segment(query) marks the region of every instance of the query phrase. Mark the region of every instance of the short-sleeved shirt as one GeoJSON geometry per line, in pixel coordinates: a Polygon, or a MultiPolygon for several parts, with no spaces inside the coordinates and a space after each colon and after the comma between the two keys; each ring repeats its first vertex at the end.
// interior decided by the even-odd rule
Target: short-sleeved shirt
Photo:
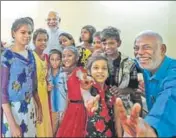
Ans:
{"type": "Polygon", "coordinates": [[[147,70],[143,71],[145,87],[146,97],[147,106],[150,113],[146,116],[145,121],[151,126],[156,129],[157,134],[158,132],[158,137],[169,137],[176,136],[176,85],[176,60],[170,58],[166,56],[158,69],[153,75],[147,70]]]}

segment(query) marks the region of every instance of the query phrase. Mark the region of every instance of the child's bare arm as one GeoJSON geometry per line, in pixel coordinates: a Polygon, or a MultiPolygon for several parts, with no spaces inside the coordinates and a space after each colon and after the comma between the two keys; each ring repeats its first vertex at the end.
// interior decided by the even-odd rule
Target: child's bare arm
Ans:
{"type": "Polygon", "coordinates": [[[42,107],[40,100],[40,99],[37,92],[34,94],[34,102],[36,110],[36,113],[37,123],[41,123],[43,118],[42,107]]]}

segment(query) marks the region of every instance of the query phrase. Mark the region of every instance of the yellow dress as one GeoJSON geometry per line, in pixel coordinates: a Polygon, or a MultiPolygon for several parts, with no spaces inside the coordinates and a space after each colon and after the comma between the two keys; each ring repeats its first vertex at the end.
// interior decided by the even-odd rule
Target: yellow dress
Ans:
{"type": "Polygon", "coordinates": [[[50,114],[48,97],[47,86],[46,78],[47,72],[47,62],[45,58],[45,61],[42,61],[39,57],[35,52],[33,52],[34,54],[36,65],[37,72],[38,94],[41,102],[43,115],[43,119],[41,124],[37,124],[37,137],[50,137],[54,136],[52,134],[52,128],[50,114]]]}

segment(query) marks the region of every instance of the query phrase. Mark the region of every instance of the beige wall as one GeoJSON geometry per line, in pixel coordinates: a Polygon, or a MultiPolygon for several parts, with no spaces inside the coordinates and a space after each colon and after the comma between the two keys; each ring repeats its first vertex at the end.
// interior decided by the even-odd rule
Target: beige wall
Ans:
{"type": "Polygon", "coordinates": [[[128,55],[133,57],[133,41],[136,34],[145,29],[150,29],[158,32],[162,35],[167,46],[167,53],[168,55],[176,58],[175,49],[176,51],[176,2],[164,1],[158,1],[156,2],[148,1],[143,2],[139,1],[124,1],[126,2],[116,1],[112,2],[113,5],[109,6],[110,2],[90,1],[40,1],[32,3],[17,2],[1,2],[1,40],[5,41],[9,41],[11,37],[10,32],[11,25],[15,18],[21,16],[30,16],[34,18],[35,24],[35,28],[43,27],[46,28],[46,23],[45,21],[47,12],[52,9],[59,12],[62,19],[60,27],[64,30],[69,31],[74,37],[77,43],[79,38],[81,28],[85,25],[90,24],[95,26],[99,30],[110,25],[114,26],[121,30],[122,44],[120,50],[128,55]],[[8,12],[10,7],[13,13],[12,15],[8,12]],[[14,6],[16,3],[18,6],[14,6]],[[20,3],[20,8],[19,8],[19,3],[20,3]]]}

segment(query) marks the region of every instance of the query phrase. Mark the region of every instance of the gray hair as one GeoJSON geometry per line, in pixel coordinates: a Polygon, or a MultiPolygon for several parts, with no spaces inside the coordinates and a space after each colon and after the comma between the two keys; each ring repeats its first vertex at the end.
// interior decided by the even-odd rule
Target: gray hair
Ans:
{"type": "Polygon", "coordinates": [[[159,43],[163,44],[163,39],[160,34],[151,30],[145,30],[136,35],[134,43],[136,42],[136,40],[143,36],[151,36],[155,37],[158,41],[159,43]]]}
{"type": "Polygon", "coordinates": [[[61,17],[60,19],[59,13],[53,10],[50,10],[47,15],[47,17],[50,13],[54,13],[59,21],[60,23],[61,21],[61,17]]]}
{"type": "Polygon", "coordinates": [[[27,17],[23,18],[20,18],[15,20],[12,25],[11,30],[11,34],[13,39],[14,37],[13,36],[13,32],[16,32],[21,26],[25,25],[29,25],[30,26],[32,30],[30,31],[32,32],[34,27],[32,21],[27,17]]]}
{"type": "Polygon", "coordinates": [[[71,51],[76,55],[74,56],[79,57],[79,53],[77,48],[76,47],[72,45],[73,46],[68,46],[64,48],[63,53],[65,50],[69,50],[71,51]]]}

